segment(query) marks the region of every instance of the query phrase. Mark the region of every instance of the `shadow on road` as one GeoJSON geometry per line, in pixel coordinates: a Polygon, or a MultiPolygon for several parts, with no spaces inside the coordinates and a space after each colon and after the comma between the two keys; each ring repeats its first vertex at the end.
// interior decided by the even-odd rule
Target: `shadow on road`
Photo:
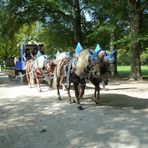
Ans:
{"type": "MultiPolygon", "coordinates": [[[[136,97],[132,97],[128,95],[118,94],[114,93],[106,94],[101,93],[101,98],[99,106],[94,104],[96,103],[90,101],[93,94],[86,94],[81,101],[85,109],[82,111],[78,110],[76,104],[69,104],[66,96],[63,97],[62,101],[58,101],[56,96],[55,91],[51,90],[51,94],[48,96],[42,96],[43,92],[39,96],[24,95],[23,94],[12,98],[5,97],[5,98],[1,96],[0,103],[0,148],[59,148],[106,148],[117,147],[115,148],[125,147],[148,148],[148,135],[147,137],[148,129],[148,99],[144,99],[136,97]]],[[[3,85],[0,80],[0,86],[3,85]]],[[[9,82],[4,84],[9,85],[9,82]]]]}

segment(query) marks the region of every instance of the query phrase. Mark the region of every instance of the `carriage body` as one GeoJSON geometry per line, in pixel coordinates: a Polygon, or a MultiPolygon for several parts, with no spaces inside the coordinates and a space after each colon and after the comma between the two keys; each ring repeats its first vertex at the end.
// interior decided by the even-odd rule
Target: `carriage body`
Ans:
{"type": "Polygon", "coordinates": [[[29,44],[23,44],[20,46],[19,53],[20,53],[19,58],[15,58],[14,61],[14,67],[12,68],[11,69],[9,73],[8,74],[10,80],[17,79],[21,81],[21,83],[26,80],[25,73],[26,73],[26,69],[25,64],[28,59],[29,61],[29,57],[28,57],[25,59],[24,57],[26,49],[28,49],[32,51],[36,49],[38,49],[38,50],[43,47],[43,44],[33,44],[27,43],[29,44]]]}
{"type": "MultiPolygon", "coordinates": [[[[25,61],[24,56],[25,52],[27,49],[32,50],[32,51],[37,49],[38,50],[43,47],[43,44],[22,44],[20,47],[20,57],[18,61],[16,61],[15,68],[16,71],[23,71],[21,72],[25,71],[25,61]]],[[[27,57],[26,60],[28,60],[32,57],[30,56],[31,57],[27,57]]]]}

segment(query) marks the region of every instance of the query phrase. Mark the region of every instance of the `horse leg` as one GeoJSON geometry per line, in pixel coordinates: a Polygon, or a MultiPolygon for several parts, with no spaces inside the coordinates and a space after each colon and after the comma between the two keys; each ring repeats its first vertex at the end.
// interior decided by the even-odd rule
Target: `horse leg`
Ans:
{"type": "MultiPolygon", "coordinates": [[[[79,93],[79,92],[78,88],[79,84],[74,82],[73,84],[74,86],[75,95],[76,99],[76,103],[79,104],[80,104],[79,93]]],[[[73,103],[75,103],[75,100],[73,100],[73,103]]]]}
{"type": "Polygon", "coordinates": [[[96,79],[92,79],[90,80],[91,82],[95,87],[94,96],[94,100],[96,104],[99,104],[100,98],[100,81],[96,79]]]}
{"type": "Polygon", "coordinates": [[[49,87],[52,88],[52,86],[53,80],[51,78],[48,82],[49,87]]]}
{"type": "Polygon", "coordinates": [[[49,87],[51,88],[52,87],[52,83],[50,77],[49,79],[50,76],[46,74],[45,75],[45,79],[47,82],[49,87]]]}
{"type": "Polygon", "coordinates": [[[70,103],[72,103],[70,91],[70,86],[71,84],[69,83],[71,82],[67,82],[65,85],[65,87],[67,91],[68,95],[68,99],[70,103]],[[66,84],[68,83],[70,84],[66,84]]]}
{"type": "Polygon", "coordinates": [[[67,91],[68,95],[68,99],[70,103],[72,103],[70,91],[70,84],[69,86],[65,85],[65,87],[67,91]]]}
{"type": "Polygon", "coordinates": [[[48,82],[49,87],[52,88],[53,86],[53,78],[51,77],[55,76],[51,74],[47,77],[49,77],[48,82]]]}
{"type": "Polygon", "coordinates": [[[32,85],[34,85],[35,81],[34,83],[34,75],[33,71],[29,73],[29,85],[31,89],[32,85]]]}
{"type": "Polygon", "coordinates": [[[79,97],[79,99],[82,99],[83,97],[86,85],[87,84],[81,84],[80,87],[81,87],[79,97]]]}
{"type": "Polygon", "coordinates": [[[39,92],[41,92],[40,81],[39,77],[36,76],[36,80],[39,92]]]}
{"type": "MultiPolygon", "coordinates": [[[[67,69],[67,72],[66,70],[65,68],[66,74],[64,81],[64,87],[66,88],[68,95],[68,99],[70,103],[73,103],[71,97],[70,90],[71,84],[70,73],[70,69],[67,69]]],[[[69,68],[70,68],[70,67],[69,66],[69,68]]]]}
{"type": "Polygon", "coordinates": [[[32,87],[31,83],[32,85],[32,77],[29,73],[29,79],[28,84],[30,88],[32,87]]]}
{"type": "Polygon", "coordinates": [[[94,95],[95,103],[98,104],[99,104],[100,98],[100,87],[99,86],[95,86],[95,90],[94,95]]]}
{"type": "Polygon", "coordinates": [[[59,82],[62,87],[63,90],[66,90],[65,81],[65,77],[63,76],[61,76],[60,81],[61,82],[59,82]]]}
{"type": "Polygon", "coordinates": [[[57,90],[58,100],[61,100],[60,91],[60,77],[57,77],[57,83],[56,81],[57,90]]]}
{"type": "Polygon", "coordinates": [[[78,98],[77,98],[79,106],[77,108],[80,110],[84,110],[84,109],[80,103],[80,99],[83,97],[86,85],[87,84],[81,84],[80,86],[81,88],[80,93],[78,98]]]}
{"type": "Polygon", "coordinates": [[[28,82],[28,86],[31,87],[30,84],[30,78],[28,72],[26,72],[27,82],[28,82]]]}

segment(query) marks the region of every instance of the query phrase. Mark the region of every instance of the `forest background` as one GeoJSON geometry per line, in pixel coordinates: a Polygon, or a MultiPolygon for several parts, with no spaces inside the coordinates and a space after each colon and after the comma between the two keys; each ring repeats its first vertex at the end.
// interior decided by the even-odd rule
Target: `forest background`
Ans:
{"type": "MultiPolygon", "coordinates": [[[[43,43],[46,54],[50,55],[54,55],[57,50],[62,51],[71,51],[72,54],[76,46],[79,41],[84,48],[88,48],[95,49],[96,45],[99,44],[103,50],[111,51],[117,48],[116,61],[116,66],[125,65],[130,65],[130,69],[129,78],[136,80],[140,80],[143,78],[143,74],[141,68],[142,65],[148,65],[148,28],[147,30],[148,23],[148,0],[77,0],[0,0],[0,63],[2,64],[7,61],[11,58],[19,55],[20,44],[29,42],[34,41],[43,43]]],[[[117,67],[116,68],[116,75],[118,74],[117,67]]]]}

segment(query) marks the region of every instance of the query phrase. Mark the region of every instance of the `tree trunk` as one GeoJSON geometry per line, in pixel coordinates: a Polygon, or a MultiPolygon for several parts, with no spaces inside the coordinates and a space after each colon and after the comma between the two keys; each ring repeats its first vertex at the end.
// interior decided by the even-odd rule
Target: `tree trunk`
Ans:
{"type": "Polygon", "coordinates": [[[79,0],[74,0],[74,16],[75,14],[74,21],[74,45],[76,46],[79,41],[81,44],[82,39],[81,32],[81,16],[80,11],[81,13],[80,7],[79,0]]]}
{"type": "Polygon", "coordinates": [[[132,47],[132,54],[131,69],[131,73],[129,77],[129,78],[135,80],[141,80],[142,78],[141,66],[140,59],[140,44],[138,43],[134,43],[134,45],[132,47]]]}
{"type": "MultiPolygon", "coordinates": [[[[109,35],[111,36],[110,45],[110,51],[113,52],[111,51],[115,50],[115,45],[113,43],[114,39],[115,41],[114,37],[114,33],[113,32],[109,35]]],[[[115,76],[118,76],[117,65],[117,51],[115,54],[115,71],[114,72],[115,76]]]]}
{"type": "Polygon", "coordinates": [[[131,48],[132,46],[132,51],[131,68],[131,72],[129,78],[135,80],[141,80],[142,78],[141,66],[140,59],[140,54],[141,46],[139,41],[138,38],[140,34],[140,28],[141,18],[142,10],[139,8],[141,7],[140,2],[139,0],[137,1],[133,0],[129,0],[129,4],[131,5],[132,11],[133,12],[131,20],[131,33],[132,43],[131,48]]]}

